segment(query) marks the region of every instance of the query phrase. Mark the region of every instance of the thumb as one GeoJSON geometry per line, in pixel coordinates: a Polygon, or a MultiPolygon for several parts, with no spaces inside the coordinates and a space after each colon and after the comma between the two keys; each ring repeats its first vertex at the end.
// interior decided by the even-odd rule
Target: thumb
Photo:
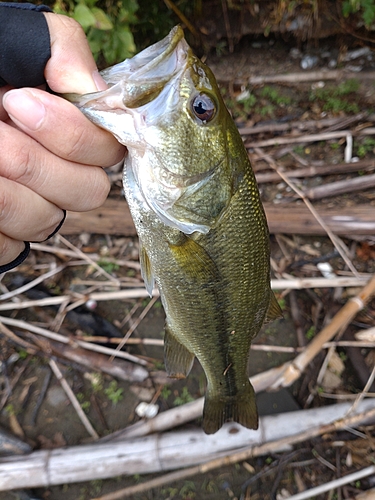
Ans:
{"type": "Polygon", "coordinates": [[[60,93],[76,93],[80,94],[105,90],[107,86],[98,71],[83,30],[79,24],[74,20],[66,16],[52,13],[44,13],[49,29],[51,41],[51,57],[48,62],[45,69],[45,77],[49,87],[55,92],[60,93]]]}

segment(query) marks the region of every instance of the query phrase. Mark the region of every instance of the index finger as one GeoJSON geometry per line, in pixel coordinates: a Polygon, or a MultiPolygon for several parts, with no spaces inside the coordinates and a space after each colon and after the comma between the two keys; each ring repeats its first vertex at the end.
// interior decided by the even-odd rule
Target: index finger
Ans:
{"type": "Polygon", "coordinates": [[[59,97],[38,89],[30,88],[14,89],[5,94],[3,100],[3,105],[12,120],[19,128],[37,141],[54,154],[64,159],[78,163],[106,167],[116,164],[124,157],[125,149],[111,134],[98,127],[88,120],[74,105],[59,97]]]}

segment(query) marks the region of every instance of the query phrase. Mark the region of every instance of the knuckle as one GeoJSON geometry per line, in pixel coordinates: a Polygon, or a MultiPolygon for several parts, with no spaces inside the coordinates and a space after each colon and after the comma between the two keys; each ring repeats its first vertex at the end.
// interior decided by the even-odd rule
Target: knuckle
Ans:
{"type": "Polygon", "coordinates": [[[71,134],[69,138],[69,149],[65,152],[64,156],[66,160],[71,161],[76,161],[81,158],[84,151],[88,146],[87,143],[87,138],[85,135],[85,130],[81,126],[77,125],[73,129],[71,134]]]}
{"type": "Polygon", "coordinates": [[[35,166],[37,159],[34,151],[29,144],[20,145],[14,153],[14,161],[12,166],[17,165],[17,167],[9,170],[7,177],[11,179],[16,182],[23,184],[27,183],[31,180],[33,173],[33,166],[35,166]]]}
{"type": "Polygon", "coordinates": [[[9,217],[13,214],[12,205],[12,199],[7,189],[0,189],[0,222],[4,223],[8,223],[9,217]]]}

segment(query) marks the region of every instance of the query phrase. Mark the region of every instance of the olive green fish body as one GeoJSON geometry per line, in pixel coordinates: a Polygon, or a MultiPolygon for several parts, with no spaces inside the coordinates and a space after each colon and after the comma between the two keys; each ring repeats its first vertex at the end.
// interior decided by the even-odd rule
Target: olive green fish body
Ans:
{"type": "Polygon", "coordinates": [[[268,231],[253,173],[241,142],[241,157],[232,158],[242,166],[237,168],[238,182],[229,204],[210,231],[206,234],[198,233],[187,235],[166,226],[152,211],[145,209],[142,200],[136,197],[131,173],[124,175],[125,192],[139,236],[142,250],[143,269],[150,267],[150,274],[154,275],[161,295],[167,319],[165,344],[165,361],[167,372],[173,377],[183,377],[188,374],[195,354],[203,368],[208,380],[202,428],[208,433],[216,432],[225,421],[232,419],[247,427],[257,428],[257,414],[253,389],[248,380],[247,363],[251,340],[258,332],[264,320],[270,301],[268,231]]]}
{"type": "Polygon", "coordinates": [[[196,355],[204,370],[208,380],[203,417],[203,428],[206,433],[214,433],[228,420],[234,420],[249,428],[257,428],[258,420],[254,392],[247,375],[247,363],[251,341],[258,332],[265,318],[278,315],[278,307],[270,288],[269,249],[268,230],[253,172],[240,135],[223,101],[212,73],[192,52],[184,40],[181,28],[175,27],[168,37],[129,60],[106,71],[103,76],[111,86],[110,90],[78,98],[76,103],[91,120],[110,131],[128,148],[123,177],[125,193],[139,237],[142,274],[150,295],[156,281],[166,314],[165,363],[168,375],[179,378],[188,375],[196,355]]]}

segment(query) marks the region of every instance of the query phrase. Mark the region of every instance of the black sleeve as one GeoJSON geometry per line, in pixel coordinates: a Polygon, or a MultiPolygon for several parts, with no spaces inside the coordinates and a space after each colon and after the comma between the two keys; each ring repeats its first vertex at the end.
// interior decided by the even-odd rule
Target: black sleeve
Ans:
{"type": "Polygon", "coordinates": [[[53,12],[48,7],[41,5],[35,5],[27,3],[0,3],[0,86],[9,85],[17,88],[26,86],[35,87],[44,83],[44,69],[51,56],[50,39],[47,22],[42,12],[53,12]]]}
{"type": "MultiPolygon", "coordinates": [[[[41,5],[10,3],[0,3],[0,87],[8,84],[14,87],[28,86],[33,87],[45,83],[44,74],[45,65],[51,56],[50,39],[48,25],[42,12],[52,12],[51,8],[41,5]]],[[[6,272],[22,263],[27,258],[31,245],[24,241],[25,247],[18,257],[11,262],[0,267],[0,274],[6,272]]]]}

